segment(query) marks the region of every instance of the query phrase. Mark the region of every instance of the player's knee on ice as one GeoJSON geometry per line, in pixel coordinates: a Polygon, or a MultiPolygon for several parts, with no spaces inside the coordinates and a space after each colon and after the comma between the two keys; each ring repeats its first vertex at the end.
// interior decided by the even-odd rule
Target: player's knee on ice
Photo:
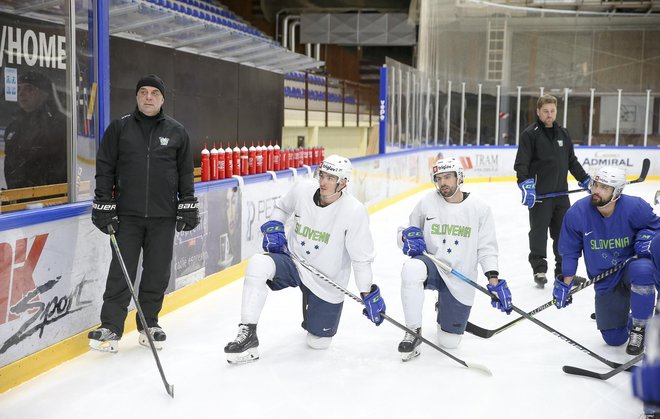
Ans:
{"type": "Polygon", "coordinates": [[[321,337],[308,333],[306,339],[307,344],[310,348],[315,349],[327,349],[330,345],[333,337],[321,337]]]}
{"type": "Polygon", "coordinates": [[[460,343],[462,338],[462,334],[456,334],[447,332],[442,330],[440,325],[438,323],[437,328],[437,339],[440,346],[447,349],[454,349],[458,347],[460,343]]]}
{"type": "Polygon", "coordinates": [[[607,345],[612,346],[619,346],[624,344],[628,340],[629,334],[628,327],[622,327],[620,328],[608,329],[600,331],[603,338],[607,345]]]}

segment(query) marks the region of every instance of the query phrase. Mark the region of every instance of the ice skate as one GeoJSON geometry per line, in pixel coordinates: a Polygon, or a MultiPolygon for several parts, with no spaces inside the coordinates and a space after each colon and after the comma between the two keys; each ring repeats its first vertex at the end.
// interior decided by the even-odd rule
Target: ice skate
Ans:
{"type": "Polygon", "coordinates": [[[259,343],[256,332],[256,324],[239,324],[238,334],[235,340],[227,344],[224,349],[227,357],[227,362],[231,364],[240,364],[252,362],[259,359],[258,350],[259,343]]]}
{"type": "Polygon", "coordinates": [[[118,352],[118,342],[120,338],[113,332],[106,328],[100,327],[88,333],[88,337],[90,340],[89,344],[90,348],[98,351],[114,353],[118,352]]]}
{"type": "Polygon", "coordinates": [[[644,350],[645,326],[633,326],[630,332],[628,344],[626,348],[626,353],[630,355],[637,355],[641,354],[644,350]]]}
{"type": "MultiPolygon", "coordinates": [[[[151,335],[153,340],[154,346],[157,350],[162,350],[163,347],[163,343],[166,339],[166,335],[162,328],[158,327],[149,327],[148,329],[151,335]]],[[[149,341],[147,336],[144,330],[139,331],[139,344],[148,348],[150,347],[149,341]]]]}
{"type": "Polygon", "coordinates": [[[534,274],[534,280],[536,284],[537,288],[539,288],[543,289],[545,285],[547,282],[546,273],[543,272],[539,272],[534,274]]]}
{"type": "MultiPolygon", "coordinates": [[[[419,347],[422,341],[411,333],[406,332],[405,336],[398,346],[398,350],[404,362],[408,361],[420,355],[420,351],[419,347]]],[[[414,330],[417,334],[421,334],[421,327],[414,330]]]]}

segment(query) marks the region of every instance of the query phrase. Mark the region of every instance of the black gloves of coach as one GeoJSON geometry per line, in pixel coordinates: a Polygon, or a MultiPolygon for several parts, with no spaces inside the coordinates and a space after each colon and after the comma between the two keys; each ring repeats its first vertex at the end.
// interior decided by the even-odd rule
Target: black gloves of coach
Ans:
{"type": "Polygon", "coordinates": [[[119,227],[119,221],[117,213],[117,206],[115,200],[102,200],[96,199],[93,201],[92,212],[92,222],[99,230],[106,234],[113,234],[117,232],[119,227]]]}
{"type": "Polygon", "coordinates": [[[179,232],[192,230],[200,223],[198,199],[195,197],[187,197],[178,201],[176,220],[176,230],[179,232]]]}

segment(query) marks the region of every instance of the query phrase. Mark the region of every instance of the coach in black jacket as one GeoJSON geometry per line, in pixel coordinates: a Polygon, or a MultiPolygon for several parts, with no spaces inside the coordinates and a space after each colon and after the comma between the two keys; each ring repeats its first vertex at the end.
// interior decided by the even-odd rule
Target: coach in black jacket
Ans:
{"type": "Polygon", "coordinates": [[[574,153],[573,144],[567,130],[561,127],[555,122],[557,111],[557,101],[554,96],[544,95],[537,100],[537,121],[525,129],[522,134],[514,166],[519,186],[523,194],[523,204],[528,206],[530,227],[529,238],[530,251],[529,258],[534,274],[534,280],[541,289],[547,281],[546,275],[547,269],[546,253],[548,228],[553,242],[553,250],[555,257],[555,277],[561,274],[562,260],[557,247],[563,218],[570,205],[568,194],[550,198],[543,198],[541,202],[536,201],[536,195],[568,191],[567,176],[568,170],[578,180],[581,187],[588,188],[590,178],[579,163],[574,153]]]}
{"type": "MultiPolygon", "coordinates": [[[[156,74],[141,77],[136,86],[137,107],[134,112],[111,122],[104,134],[97,157],[95,198],[92,213],[92,221],[104,233],[115,235],[131,280],[135,281],[139,256],[143,251],[143,268],[139,290],[139,303],[144,313],[148,328],[158,349],[167,337],[158,324],[158,316],[169,282],[175,230],[191,230],[199,224],[197,200],[194,196],[194,167],[188,134],[181,124],[162,111],[166,89],[163,82],[156,74]]],[[[108,275],[101,313],[101,326],[89,333],[90,345],[93,349],[116,352],[118,348],[117,341],[121,338],[130,298],[130,291],[114,251],[108,275]]],[[[142,323],[136,315],[141,344],[149,346],[142,323]]]]}

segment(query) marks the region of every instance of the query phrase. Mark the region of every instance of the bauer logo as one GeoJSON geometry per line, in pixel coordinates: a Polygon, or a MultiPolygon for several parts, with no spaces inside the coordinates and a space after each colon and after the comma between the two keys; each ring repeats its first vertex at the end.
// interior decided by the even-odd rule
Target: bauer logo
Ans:
{"type": "Polygon", "coordinates": [[[178,205],[178,209],[181,210],[190,209],[194,209],[198,208],[199,205],[198,202],[194,202],[190,203],[179,203],[178,205]]]}

